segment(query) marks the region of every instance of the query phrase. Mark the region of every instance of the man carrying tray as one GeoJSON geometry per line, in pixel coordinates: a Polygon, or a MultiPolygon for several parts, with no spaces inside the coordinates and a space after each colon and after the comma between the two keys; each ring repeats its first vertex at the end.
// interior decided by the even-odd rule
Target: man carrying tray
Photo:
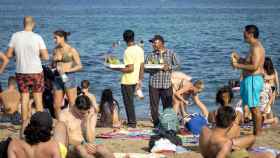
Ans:
{"type": "Polygon", "coordinates": [[[159,69],[150,69],[149,74],[150,72],[149,83],[149,92],[150,102],[151,114],[153,121],[154,127],[158,126],[159,120],[159,115],[158,111],[159,105],[159,99],[161,99],[163,106],[164,109],[168,107],[172,107],[172,95],[173,95],[171,83],[171,76],[172,70],[177,69],[179,66],[178,61],[175,54],[172,50],[165,48],[164,43],[165,42],[162,36],[158,35],[156,35],[150,40],[149,40],[152,44],[154,51],[148,56],[147,57],[145,61],[145,64],[159,64],[163,65],[163,67],[159,69]]]}
{"type": "Polygon", "coordinates": [[[134,43],[134,32],[131,30],[126,30],[123,34],[123,38],[127,45],[128,46],[125,51],[123,60],[124,62],[125,68],[113,68],[113,70],[117,70],[122,72],[123,74],[121,80],[121,89],[125,108],[127,116],[128,121],[128,127],[130,127],[135,128],[137,123],[136,120],[135,110],[134,105],[134,97],[135,89],[139,88],[141,87],[141,83],[144,77],[144,53],[143,49],[134,43]]]}

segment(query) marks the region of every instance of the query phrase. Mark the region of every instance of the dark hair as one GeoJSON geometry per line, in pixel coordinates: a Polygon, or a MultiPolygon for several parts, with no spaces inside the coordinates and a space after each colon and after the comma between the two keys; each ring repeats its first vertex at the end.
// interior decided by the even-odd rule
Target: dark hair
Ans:
{"type": "Polygon", "coordinates": [[[52,136],[51,132],[52,130],[52,126],[46,127],[48,126],[43,126],[39,124],[32,122],[30,122],[27,126],[24,131],[25,139],[28,144],[33,145],[37,144],[41,142],[46,142],[50,140],[52,136]]]}
{"type": "Polygon", "coordinates": [[[255,36],[253,37],[257,39],[259,36],[259,30],[257,26],[255,25],[249,25],[245,26],[245,31],[253,34],[255,36]]]}
{"type": "Polygon", "coordinates": [[[225,104],[223,97],[224,92],[225,93],[228,93],[229,95],[229,102],[230,104],[232,100],[234,96],[234,95],[232,91],[231,87],[227,86],[223,86],[225,87],[220,88],[217,93],[216,96],[216,103],[220,104],[220,105],[224,106],[225,104]]]}
{"type": "Polygon", "coordinates": [[[80,110],[87,110],[91,108],[92,107],[92,103],[89,97],[87,96],[83,93],[82,93],[76,98],[75,102],[75,106],[80,110]]]}
{"type": "Polygon", "coordinates": [[[106,89],[104,90],[103,90],[101,98],[100,108],[100,112],[102,112],[104,109],[104,105],[107,101],[109,104],[111,112],[113,112],[114,107],[113,106],[115,101],[118,107],[118,103],[113,97],[113,95],[111,89],[106,89]]]}
{"type": "Polygon", "coordinates": [[[235,119],[236,117],[236,115],[235,111],[232,107],[228,106],[224,106],[219,108],[216,116],[216,126],[220,128],[228,128],[235,119]]]}
{"type": "Polygon", "coordinates": [[[131,30],[125,30],[123,34],[123,37],[124,41],[128,43],[129,42],[134,42],[134,32],[131,30]]]}
{"type": "Polygon", "coordinates": [[[69,40],[66,38],[72,34],[69,32],[67,32],[63,30],[56,30],[54,33],[54,35],[56,35],[60,37],[63,37],[65,41],[69,40]]]}
{"type": "Polygon", "coordinates": [[[81,87],[82,89],[86,89],[89,88],[90,84],[91,83],[87,80],[83,80],[81,83],[81,87]]]}
{"type": "Polygon", "coordinates": [[[15,76],[10,76],[8,79],[8,86],[12,85],[16,86],[17,85],[16,78],[15,76]]]}
{"type": "Polygon", "coordinates": [[[264,69],[268,75],[271,75],[275,73],[273,63],[270,57],[265,57],[264,68],[264,69]]]}

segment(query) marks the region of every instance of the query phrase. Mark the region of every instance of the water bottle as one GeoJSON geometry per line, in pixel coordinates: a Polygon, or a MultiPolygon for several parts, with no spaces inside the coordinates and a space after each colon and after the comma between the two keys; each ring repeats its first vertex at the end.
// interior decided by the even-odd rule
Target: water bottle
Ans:
{"type": "Polygon", "coordinates": [[[61,74],[61,77],[63,82],[67,82],[69,80],[68,76],[64,73],[65,74],[61,74]]]}

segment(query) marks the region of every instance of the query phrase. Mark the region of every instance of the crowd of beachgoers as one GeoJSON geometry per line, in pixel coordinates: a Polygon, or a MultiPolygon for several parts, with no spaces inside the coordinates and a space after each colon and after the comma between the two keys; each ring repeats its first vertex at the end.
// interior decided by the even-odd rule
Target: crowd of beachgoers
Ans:
{"type": "Polygon", "coordinates": [[[149,73],[148,85],[152,127],[155,134],[150,139],[149,152],[165,155],[176,152],[173,147],[181,146],[182,142],[177,134],[184,130],[198,137],[198,145],[202,156],[206,158],[212,158],[216,157],[223,158],[229,157],[234,158],[256,157],[265,158],[280,157],[280,153],[267,150],[259,151],[250,150],[257,138],[264,135],[263,126],[278,125],[278,117],[273,112],[272,108],[279,94],[279,84],[277,71],[273,66],[271,58],[266,56],[264,47],[259,39],[259,28],[255,25],[248,25],[244,27],[244,41],[251,46],[245,59],[233,50],[230,56],[232,68],[241,70],[239,79],[229,81],[216,91],[216,102],[219,106],[215,111],[209,111],[206,105],[199,99],[199,94],[203,92],[205,86],[203,79],[194,81],[191,76],[180,71],[180,63],[174,51],[165,47],[165,40],[162,35],[154,35],[149,41],[154,49],[151,53],[144,55],[144,42],[136,43],[134,39],[135,34],[131,29],[124,30],[123,39],[128,45],[123,54],[123,63],[116,59],[113,52],[118,45],[114,42],[104,57],[108,69],[122,73],[120,87],[127,120],[122,120],[119,115],[120,110],[118,101],[114,97],[111,88],[103,89],[100,101],[90,91],[90,80],[84,79],[81,83],[77,84],[76,80],[78,72],[84,68],[78,50],[68,43],[69,32],[62,30],[53,31],[53,38],[56,46],[53,50],[51,60],[43,38],[38,34],[33,32],[35,25],[35,19],[29,15],[23,18],[24,30],[14,33],[11,38],[6,52],[0,52],[0,73],[3,73],[10,60],[15,57],[16,75],[8,77],[8,84],[5,90],[1,89],[0,98],[1,102],[0,123],[9,123],[20,126],[19,138],[14,137],[3,140],[0,144],[0,157],[17,158],[51,158],[80,157],[87,158],[96,157],[113,158],[117,156],[106,146],[96,142],[96,129],[102,127],[112,128],[117,131],[125,127],[129,129],[137,129],[137,119],[135,114],[134,97],[144,98],[142,90],[144,79],[144,73],[149,73]],[[199,107],[201,114],[190,114],[186,110],[191,101],[199,107]],[[252,127],[252,134],[245,135],[241,134],[241,128],[245,125],[252,127]],[[160,100],[163,107],[163,113],[159,113],[160,100]],[[48,65],[42,65],[42,60],[50,61],[48,65]],[[238,102],[234,102],[234,96],[238,96],[238,102]]]}

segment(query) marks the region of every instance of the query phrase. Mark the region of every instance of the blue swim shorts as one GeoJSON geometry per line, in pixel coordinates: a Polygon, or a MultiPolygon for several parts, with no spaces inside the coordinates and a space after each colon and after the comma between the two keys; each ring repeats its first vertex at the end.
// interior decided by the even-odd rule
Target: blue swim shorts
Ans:
{"type": "Polygon", "coordinates": [[[63,81],[61,76],[55,76],[53,83],[53,88],[56,90],[64,90],[74,88],[78,87],[77,86],[75,77],[75,73],[68,73],[66,74],[68,79],[66,80],[68,81],[64,82],[63,81]]]}
{"type": "Polygon", "coordinates": [[[260,94],[263,88],[264,81],[262,75],[251,75],[246,77],[241,81],[240,88],[240,93],[242,100],[242,102],[243,106],[247,105],[250,107],[248,108],[258,107],[260,104],[260,94]]]}

